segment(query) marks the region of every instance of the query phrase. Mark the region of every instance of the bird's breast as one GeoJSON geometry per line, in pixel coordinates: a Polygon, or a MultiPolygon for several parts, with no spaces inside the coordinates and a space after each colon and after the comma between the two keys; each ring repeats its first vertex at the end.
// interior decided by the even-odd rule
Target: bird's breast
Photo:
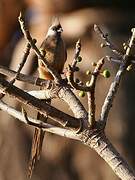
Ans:
{"type": "MultiPolygon", "coordinates": [[[[40,49],[46,52],[45,55],[46,60],[47,60],[52,67],[58,72],[61,73],[63,69],[66,59],[66,54],[65,45],[61,37],[62,36],[48,36],[42,44],[40,49]]],[[[47,69],[46,70],[47,72],[47,69]]]]}

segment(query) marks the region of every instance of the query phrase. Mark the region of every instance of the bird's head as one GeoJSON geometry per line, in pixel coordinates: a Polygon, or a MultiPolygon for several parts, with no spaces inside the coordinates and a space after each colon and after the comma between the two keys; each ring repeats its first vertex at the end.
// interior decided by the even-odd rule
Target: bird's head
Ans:
{"type": "Polygon", "coordinates": [[[53,24],[49,27],[47,35],[51,36],[52,35],[60,35],[63,31],[62,27],[58,18],[56,16],[54,19],[53,17],[52,23],[53,24]]]}

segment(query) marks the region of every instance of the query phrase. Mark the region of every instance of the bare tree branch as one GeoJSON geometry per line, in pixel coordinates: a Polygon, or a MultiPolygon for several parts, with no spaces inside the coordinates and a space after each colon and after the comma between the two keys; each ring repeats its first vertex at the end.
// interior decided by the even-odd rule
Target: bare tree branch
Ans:
{"type": "Polygon", "coordinates": [[[96,151],[107,163],[112,169],[114,172],[120,179],[125,180],[135,180],[135,174],[133,170],[122,157],[117,151],[107,138],[102,130],[96,131],[92,133],[89,132],[91,131],[86,130],[85,132],[84,130],[82,137],[81,137],[84,144],[87,145],[96,151]]]}
{"type": "Polygon", "coordinates": [[[28,56],[30,52],[31,47],[29,43],[27,43],[26,48],[24,51],[24,54],[22,59],[20,63],[17,68],[16,72],[17,72],[15,75],[15,76],[11,81],[13,85],[14,83],[17,78],[18,75],[19,77],[19,75],[27,60],[28,56]]]}
{"type": "Polygon", "coordinates": [[[102,107],[100,119],[100,121],[104,123],[104,127],[106,124],[107,118],[110,111],[110,109],[112,106],[113,101],[118,90],[122,76],[125,71],[127,67],[131,62],[130,60],[131,60],[130,56],[134,55],[132,54],[133,52],[132,48],[134,47],[135,35],[135,29],[132,30],[132,35],[130,40],[129,45],[124,56],[123,55],[123,60],[120,65],[119,70],[118,70],[114,79],[110,87],[107,95],[105,99],[104,103],[102,107]]]}
{"type": "Polygon", "coordinates": [[[74,75],[75,69],[77,62],[77,58],[79,57],[81,49],[81,45],[80,41],[77,42],[76,47],[75,57],[71,65],[69,65],[69,69],[67,77],[72,86],[76,89],[84,90],[84,91],[88,92],[88,113],[84,107],[79,100],[74,94],[71,87],[66,83],[64,84],[60,75],[49,64],[35,44],[36,42],[31,36],[26,26],[23,18],[20,13],[19,21],[23,32],[26,39],[35,52],[53,76],[56,82],[49,81],[45,81],[41,79],[20,74],[19,70],[17,72],[4,68],[0,66],[0,71],[1,73],[9,76],[10,75],[16,79],[41,86],[45,85],[44,86],[45,90],[39,91],[32,91],[26,92],[20,89],[12,84],[1,77],[0,80],[0,89],[2,93],[7,94],[12,97],[25,104],[30,106],[34,109],[38,111],[42,114],[47,115],[52,119],[67,129],[60,128],[47,123],[28,117],[27,113],[22,113],[18,111],[6,104],[0,101],[0,108],[4,111],[17,118],[26,124],[42,128],[46,131],[77,140],[82,141],[82,143],[88,146],[93,149],[105,160],[115,173],[120,178],[124,180],[135,180],[135,175],[133,171],[123,158],[120,155],[109,141],[106,136],[104,131],[110,109],[112,105],[115,96],[119,87],[122,76],[128,66],[132,64],[133,57],[133,53],[135,38],[135,29],[132,30],[132,36],[130,40],[129,45],[124,55],[117,50],[114,46],[108,39],[108,38],[101,30],[97,25],[94,26],[95,30],[101,37],[105,41],[105,45],[109,47],[118,57],[118,63],[121,59],[120,67],[111,85],[102,107],[101,114],[99,121],[96,121],[95,116],[95,92],[96,80],[104,63],[104,59],[102,59],[97,63],[95,68],[91,76],[90,85],[85,87],[78,85],[74,82],[74,75]],[[56,96],[68,104],[68,105],[74,114],[75,117],[69,115],[42,101],[38,99],[40,94],[41,99],[52,98],[56,96]],[[50,88],[51,85],[55,87],[50,88]]]}
{"type": "Polygon", "coordinates": [[[94,28],[95,32],[97,32],[101,38],[105,41],[105,43],[104,47],[106,47],[106,46],[110,48],[114,54],[115,53],[117,56],[117,57],[121,59],[123,56],[123,55],[111,42],[108,38],[108,35],[103,33],[103,32],[98,25],[94,24],[94,28]]]}
{"type": "Polygon", "coordinates": [[[79,55],[80,55],[81,49],[81,40],[79,39],[76,43],[75,54],[74,58],[72,62],[72,65],[71,66],[73,70],[74,70],[77,64],[79,55]]]}
{"type": "MultiPolygon", "coordinates": [[[[41,86],[45,88],[51,87],[49,86],[52,84],[53,84],[55,83],[50,80],[45,80],[37,77],[25,75],[21,73],[15,78],[20,81],[29,83],[37,86],[41,86]]],[[[0,73],[9,77],[13,77],[16,76],[17,72],[13,70],[9,69],[6,67],[0,65],[0,73]]]]}
{"type": "Polygon", "coordinates": [[[68,104],[70,108],[73,112],[75,117],[81,119],[81,124],[82,122],[83,126],[80,126],[80,130],[84,129],[84,128],[88,127],[88,118],[87,114],[88,116],[87,112],[84,107],[79,100],[69,88],[65,86],[66,87],[61,88],[58,93],[58,95],[60,98],[61,99],[68,104]]]}
{"type": "MultiPolygon", "coordinates": [[[[45,89],[45,91],[42,91],[46,94],[41,94],[41,96],[45,96],[49,97],[48,94],[52,97],[51,98],[55,97],[56,95],[56,94],[68,104],[71,109],[74,113],[75,117],[80,118],[84,118],[84,120],[87,116],[87,112],[86,111],[80,102],[75,96],[72,92],[68,87],[57,87],[53,81],[44,80],[36,77],[30,76],[25,75],[20,73],[16,80],[19,80],[25,82],[30,83],[34,85],[37,84],[35,85],[43,86],[45,89]],[[47,93],[46,91],[47,88],[47,93]]],[[[1,73],[8,76],[14,76],[16,72],[5,67],[1,66],[0,67],[0,73],[1,73]]],[[[36,97],[36,96],[32,94],[34,92],[30,92],[30,94],[31,94],[36,97]]],[[[36,93],[35,91],[34,94],[36,93]]],[[[39,92],[40,94],[40,91],[39,92]]]]}
{"type": "Polygon", "coordinates": [[[134,54],[134,52],[135,48],[134,50],[135,44],[134,40],[135,42],[135,28],[131,28],[133,29],[130,31],[132,31],[132,35],[128,45],[128,47],[125,54],[128,56],[133,56],[134,54]]]}
{"type": "MultiPolygon", "coordinates": [[[[20,73],[27,59],[30,52],[31,47],[29,43],[26,45],[26,48],[22,59],[20,64],[18,65],[17,72],[12,80],[9,81],[11,82],[9,83],[14,84],[17,77],[20,73]]],[[[1,93],[0,95],[0,99],[2,99],[4,96],[5,95],[1,93]]]]}
{"type": "Polygon", "coordinates": [[[127,65],[126,67],[126,64],[121,64],[117,73],[115,77],[113,82],[112,83],[110,87],[107,95],[105,99],[104,103],[102,107],[100,118],[100,121],[104,123],[104,127],[106,124],[106,120],[107,122],[108,115],[112,106],[113,101],[118,90],[120,82],[121,81],[122,75],[126,69],[127,65]]]}
{"type": "Polygon", "coordinates": [[[76,119],[69,115],[62,112],[46,103],[34,97],[20,89],[15,86],[14,86],[7,81],[1,78],[0,79],[0,88],[3,93],[6,93],[15,98],[21,102],[30,106],[37,110],[42,114],[48,114],[48,117],[52,118],[52,119],[60,124],[65,127],[68,127],[77,131],[80,129],[81,123],[81,119],[76,119]]]}
{"type": "Polygon", "coordinates": [[[59,90],[53,89],[55,90],[46,89],[44,90],[35,90],[37,91],[34,90],[30,91],[26,91],[27,93],[39,99],[44,99],[44,100],[56,98],[59,90]]]}
{"type": "MultiPolygon", "coordinates": [[[[29,121],[33,124],[31,125],[42,128],[46,131],[52,133],[62,136],[73,139],[77,140],[79,139],[77,135],[73,131],[66,129],[62,129],[64,128],[57,127],[53,125],[51,125],[42,121],[38,120],[28,117],[29,121]]],[[[5,103],[1,101],[0,102],[0,109],[6,112],[12,116],[16,118],[22,122],[26,124],[28,124],[28,123],[21,112],[18,111],[13,108],[5,103]]]]}
{"type": "Polygon", "coordinates": [[[88,98],[88,115],[89,127],[92,128],[95,124],[95,110],[96,112],[95,107],[96,109],[95,100],[95,90],[96,82],[97,78],[100,73],[100,71],[102,67],[104,64],[104,58],[100,59],[97,63],[93,72],[92,73],[90,82],[89,87],[90,85],[91,89],[87,94],[88,98]]]}

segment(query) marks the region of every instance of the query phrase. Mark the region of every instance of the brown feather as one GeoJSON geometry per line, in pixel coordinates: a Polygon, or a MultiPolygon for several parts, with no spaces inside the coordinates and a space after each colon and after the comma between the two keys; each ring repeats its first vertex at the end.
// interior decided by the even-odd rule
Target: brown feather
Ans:
{"type": "MultiPolygon", "coordinates": [[[[31,155],[29,162],[28,169],[28,174],[27,172],[28,178],[31,178],[33,170],[38,159],[39,161],[41,153],[43,141],[45,133],[41,128],[35,128],[35,129],[32,142],[31,155]]],[[[44,115],[44,117],[39,113],[38,112],[37,119],[44,120],[44,122],[46,122],[48,117],[47,116],[45,117],[44,115]]]]}

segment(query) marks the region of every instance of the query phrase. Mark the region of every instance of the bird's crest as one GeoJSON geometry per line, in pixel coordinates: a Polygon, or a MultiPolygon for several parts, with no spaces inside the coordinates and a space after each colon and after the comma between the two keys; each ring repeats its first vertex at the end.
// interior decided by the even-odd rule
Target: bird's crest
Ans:
{"type": "Polygon", "coordinates": [[[52,26],[57,26],[61,25],[60,22],[59,17],[58,16],[54,16],[52,19],[52,26]]]}

